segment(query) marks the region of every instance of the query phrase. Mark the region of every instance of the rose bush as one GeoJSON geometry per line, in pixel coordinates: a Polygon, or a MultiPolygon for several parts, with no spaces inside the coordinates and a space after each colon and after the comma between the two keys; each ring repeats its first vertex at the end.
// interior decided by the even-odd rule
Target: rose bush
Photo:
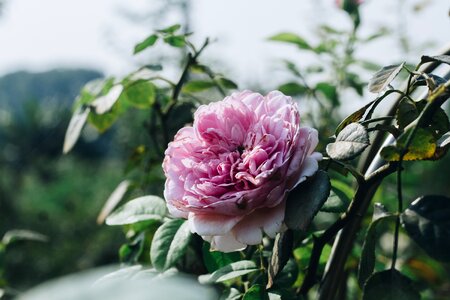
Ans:
{"type": "Polygon", "coordinates": [[[198,234],[211,243],[211,249],[227,252],[240,250],[249,245],[260,244],[264,232],[272,238],[282,230],[287,192],[316,172],[321,154],[313,152],[318,142],[317,130],[307,127],[300,127],[300,116],[296,105],[291,98],[277,91],[272,92],[265,96],[248,91],[233,94],[221,101],[200,106],[195,113],[193,126],[183,127],[176,135],[173,142],[169,143],[163,164],[166,180],[164,194],[170,213],[174,216],[188,219],[191,231],[198,234]]]}

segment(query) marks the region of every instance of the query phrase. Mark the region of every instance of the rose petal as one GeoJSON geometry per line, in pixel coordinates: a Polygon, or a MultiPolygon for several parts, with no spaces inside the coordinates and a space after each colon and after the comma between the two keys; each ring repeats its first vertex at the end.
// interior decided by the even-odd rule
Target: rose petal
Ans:
{"type": "Polygon", "coordinates": [[[230,232],[230,231],[242,218],[242,216],[234,217],[212,214],[201,214],[189,213],[188,219],[191,232],[201,235],[211,236],[216,235],[224,235],[230,232]]]}
{"type": "Polygon", "coordinates": [[[227,234],[229,235],[220,236],[216,236],[210,237],[211,239],[211,250],[214,251],[229,252],[240,251],[246,248],[246,245],[237,241],[231,233],[227,234]]]}
{"type": "Polygon", "coordinates": [[[274,238],[277,233],[281,231],[285,212],[285,203],[284,201],[279,205],[272,208],[265,208],[257,210],[247,216],[234,227],[232,231],[236,238],[236,240],[242,243],[250,245],[255,245],[261,243],[262,239],[262,229],[269,237],[274,238]]]}

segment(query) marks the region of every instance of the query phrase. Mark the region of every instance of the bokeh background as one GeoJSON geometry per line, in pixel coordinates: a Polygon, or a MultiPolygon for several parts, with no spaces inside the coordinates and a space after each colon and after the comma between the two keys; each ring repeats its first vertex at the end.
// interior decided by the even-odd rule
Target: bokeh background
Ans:
{"type": "MultiPolygon", "coordinates": [[[[241,89],[271,90],[292,79],[292,74],[286,69],[284,60],[290,60],[302,69],[312,68],[307,78],[313,82],[336,76],[335,70],[312,69],[321,59],[317,56],[290,46],[268,41],[268,37],[283,31],[295,32],[314,44],[322,42],[323,24],[337,31],[349,31],[353,25],[349,17],[333,0],[298,1],[238,0],[217,1],[157,0],[95,0],[62,1],[58,0],[0,0],[0,236],[12,229],[30,229],[49,237],[46,243],[24,242],[16,243],[0,257],[0,277],[19,292],[48,279],[85,269],[117,262],[119,248],[125,239],[120,229],[97,225],[95,220],[104,202],[122,179],[130,151],[130,141],[137,140],[144,129],[139,121],[131,115],[126,116],[101,136],[91,127],[86,127],[79,142],[69,155],[62,156],[64,134],[71,116],[72,103],[82,86],[90,80],[107,76],[123,76],[142,65],[161,60],[173,66],[163,70],[165,76],[176,78],[181,61],[179,52],[162,47],[138,55],[132,56],[133,46],[156,29],[179,23],[188,31],[194,32],[193,39],[200,42],[207,36],[214,41],[202,59],[237,82],[241,89]]],[[[358,34],[362,37],[380,36],[374,40],[360,43],[353,54],[356,60],[366,62],[366,67],[353,70],[358,76],[354,89],[340,89],[340,102],[330,126],[337,124],[342,116],[367,102],[371,97],[364,87],[371,74],[380,66],[405,61],[415,65],[422,54],[434,55],[450,41],[449,0],[365,0],[361,7],[361,23],[358,34]]],[[[405,180],[406,196],[411,198],[427,192],[450,194],[448,179],[441,170],[448,170],[449,158],[440,162],[426,162],[411,169],[405,180]]],[[[376,196],[388,202],[395,197],[394,187],[388,185],[376,196]]]]}

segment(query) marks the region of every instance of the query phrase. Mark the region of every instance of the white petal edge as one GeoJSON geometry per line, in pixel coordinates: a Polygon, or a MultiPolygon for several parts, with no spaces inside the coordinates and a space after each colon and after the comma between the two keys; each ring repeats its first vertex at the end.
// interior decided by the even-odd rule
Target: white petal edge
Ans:
{"type": "Polygon", "coordinates": [[[235,225],[243,218],[242,216],[232,217],[233,216],[213,215],[212,214],[204,215],[196,214],[191,212],[188,217],[188,221],[191,232],[196,233],[200,235],[211,236],[222,236],[228,234],[235,225]]]}

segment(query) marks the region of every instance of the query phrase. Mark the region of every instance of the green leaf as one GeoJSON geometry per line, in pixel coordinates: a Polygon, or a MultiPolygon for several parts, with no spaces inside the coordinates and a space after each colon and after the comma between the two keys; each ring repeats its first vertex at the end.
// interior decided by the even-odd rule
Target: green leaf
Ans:
{"type": "Polygon", "coordinates": [[[371,107],[374,102],[375,101],[372,101],[366,105],[358,110],[351,114],[347,117],[338,125],[336,129],[335,134],[338,135],[340,131],[350,124],[353,123],[358,122],[364,115],[366,111],[369,107],[371,107]]]}
{"type": "Polygon", "coordinates": [[[286,204],[286,211],[285,222],[288,228],[295,230],[300,230],[305,231],[308,227],[312,220],[329,196],[331,187],[330,180],[326,172],[318,170],[315,175],[299,185],[291,191],[289,193],[286,204]]]}
{"type": "Polygon", "coordinates": [[[243,300],[269,300],[269,296],[268,296],[267,292],[264,287],[258,284],[256,284],[252,286],[251,287],[244,295],[242,299],[243,300]]]}
{"type": "Polygon", "coordinates": [[[90,110],[90,108],[82,106],[76,110],[70,120],[68,128],[65,134],[63,149],[63,153],[66,154],[73,148],[79,138],[79,137],[88,117],[90,110]]]}
{"type": "Polygon", "coordinates": [[[291,96],[296,96],[303,95],[308,92],[308,89],[306,87],[295,82],[288,82],[278,87],[278,90],[284,94],[291,96]]]}
{"type": "Polygon", "coordinates": [[[414,288],[410,279],[394,269],[395,270],[387,270],[373,274],[366,283],[364,287],[362,300],[420,300],[420,295],[414,288]]]}
{"type": "Polygon", "coordinates": [[[240,253],[238,252],[225,253],[217,251],[210,251],[210,244],[206,242],[202,246],[203,259],[208,272],[212,273],[213,272],[232,263],[240,260],[241,258],[240,253]]]}
{"type": "Polygon", "coordinates": [[[114,83],[114,78],[108,78],[104,79],[97,79],[90,81],[84,85],[80,92],[75,101],[75,108],[79,108],[84,105],[85,106],[95,100],[99,96],[101,95],[103,91],[106,91],[111,88],[114,83]]]}
{"type": "Polygon", "coordinates": [[[226,266],[221,268],[217,270],[211,274],[201,275],[198,279],[200,283],[204,284],[215,283],[224,281],[245,275],[259,270],[256,265],[254,261],[244,260],[243,261],[239,261],[226,266]]]}
{"type": "Polygon", "coordinates": [[[320,92],[321,93],[335,106],[339,104],[339,100],[337,91],[336,86],[333,85],[326,82],[320,82],[315,86],[315,90],[320,92]]]}
{"type": "Polygon", "coordinates": [[[172,35],[164,37],[164,42],[174,47],[181,48],[185,46],[186,44],[186,39],[184,35],[172,35]]]}
{"type": "Polygon", "coordinates": [[[96,114],[100,115],[110,111],[113,106],[119,99],[121,95],[123,90],[123,86],[120,84],[116,85],[115,85],[108,89],[108,91],[102,95],[91,102],[91,105],[94,109],[96,114]]]}
{"type": "Polygon", "coordinates": [[[156,95],[156,87],[152,82],[144,80],[140,80],[130,84],[130,85],[126,87],[125,92],[128,102],[133,106],[140,109],[144,109],[149,108],[155,103],[156,95]]]}
{"type": "Polygon", "coordinates": [[[321,208],[320,211],[331,213],[342,213],[346,211],[348,206],[350,202],[350,199],[345,192],[336,187],[335,188],[332,184],[329,197],[321,208]]]}
{"type": "Polygon", "coordinates": [[[181,27],[181,25],[180,24],[176,24],[171,26],[170,26],[163,29],[156,30],[158,31],[156,32],[168,34],[172,34],[179,30],[181,27]]]}
{"type": "MultiPolygon", "coordinates": [[[[432,133],[427,130],[422,128],[418,128],[408,148],[406,153],[403,157],[403,161],[424,160],[433,158],[435,153],[436,147],[436,141],[432,133]]],[[[403,150],[411,130],[408,130],[400,136],[397,140],[395,145],[385,146],[381,151],[381,156],[387,161],[398,161],[403,150]]]]}
{"type": "Polygon", "coordinates": [[[134,54],[136,54],[144,50],[149,47],[153,46],[156,42],[158,40],[158,36],[155,34],[149,35],[146,39],[139,43],[134,47],[134,54]]]}
{"type": "Polygon", "coordinates": [[[425,55],[421,57],[421,63],[434,62],[438,62],[448,64],[450,64],[450,56],[448,55],[429,56],[428,56],[425,55]]]}
{"type": "Polygon", "coordinates": [[[404,128],[412,122],[419,116],[419,112],[414,102],[406,98],[403,98],[400,102],[397,107],[396,113],[396,117],[397,123],[400,128],[404,128]]]}
{"type": "Polygon", "coordinates": [[[400,72],[404,66],[405,64],[404,62],[400,64],[386,66],[374,74],[374,76],[370,79],[368,89],[369,87],[369,91],[374,93],[378,93],[386,89],[395,78],[400,72]]]}
{"type": "Polygon", "coordinates": [[[291,230],[287,230],[287,231],[277,234],[275,240],[273,250],[271,256],[270,262],[268,268],[268,282],[266,288],[271,288],[274,283],[275,278],[278,274],[284,267],[288,261],[291,256],[293,245],[293,233],[291,230]]]}
{"type": "Polygon", "coordinates": [[[106,217],[110,214],[119,202],[120,202],[127,191],[131,183],[131,182],[127,180],[123,180],[115,189],[108,198],[103,207],[97,218],[97,224],[101,224],[105,221],[106,217]]]}
{"type": "Polygon", "coordinates": [[[368,134],[364,126],[357,123],[351,123],[345,127],[342,131],[340,131],[334,143],[331,143],[326,146],[326,151],[329,156],[333,159],[338,160],[348,160],[352,159],[361,154],[364,150],[370,143],[368,134]]]}
{"type": "Polygon", "coordinates": [[[220,77],[215,80],[219,83],[219,84],[227,89],[237,89],[238,87],[238,85],[229,79],[222,77],[220,77]]]}
{"type": "Polygon", "coordinates": [[[145,234],[141,233],[130,243],[122,245],[119,250],[119,256],[120,260],[122,263],[131,264],[136,264],[139,260],[139,258],[143,252],[145,240],[145,234]]]}
{"type": "Polygon", "coordinates": [[[377,229],[379,228],[379,224],[391,220],[395,220],[396,216],[387,213],[384,209],[380,204],[376,203],[374,208],[373,219],[367,231],[362,249],[361,256],[359,263],[358,272],[358,282],[361,288],[373,272],[375,265],[375,249],[379,234],[377,229]]]}
{"type": "Polygon", "coordinates": [[[159,197],[155,196],[144,196],[132,200],[128,202],[124,205],[120,207],[116,210],[110,215],[106,219],[106,225],[120,225],[133,224],[139,222],[151,220],[160,221],[167,213],[166,205],[164,200],[159,197]]]}
{"type": "Polygon", "coordinates": [[[182,91],[186,93],[194,93],[199,92],[212,88],[216,86],[216,83],[210,81],[194,80],[188,82],[183,86],[182,91]]]}
{"type": "Polygon", "coordinates": [[[402,224],[408,234],[419,246],[423,248],[428,255],[440,261],[449,262],[450,258],[450,198],[444,196],[432,195],[428,195],[417,199],[400,215],[402,224]]]}
{"type": "Polygon", "coordinates": [[[278,34],[277,34],[269,38],[269,40],[282,42],[289,43],[296,45],[301,49],[306,49],[310,50],[314,49],[308,44],[308,42],[296,34],[288,32],[283,32],[278,34]]]}
{"type": "Polygon", "coordinates": [[[232,288],[229,289],[224,291],[221,296],[219,300],[239,300],[243,297],[242,296],[238,289],[232,288]]]}
{"type": "Polygon", "coordinates": [[[359,96],[363,96],[364,92],[364,88],[366,87],[366,83],[363,83],[358,75],[353,73],[347,73],[346,76],[346,82],[347,86],[351,87],[356,91],[359,96]]]}
{"type": "Polygon", "coordinates": [[[153,266],[159,271],[164,271],[175,265],[175,264],[185,253],[192,235],[189,229],[188,222],[181,219],[175,219],[167,222],[160,226],[155,233],[151,246],[150,255],[153,266]]]}
{"type": "Polygon", "coordinates": [[[8,245],[13,243],[17,241],[31,241],[46,242],[48,241],[48,237],[44,235],[34,231],[28,230],[24,230],[14,229],[16,230],[11,230],[6,232],[3,237],[1,243],[5,244],[3,245],[8,245]]]}
{"type": "Polygon", "coordinates": [[[91,110],[88,117],[88,122],[96,128],[99,132],[103,132],[110,128],[118,118],[121,114],[125,112],[127,108],[125,101],[123,101],[125,97],[123,93],[111,108],[110,110],[102,114],[98,114],[91,110]]]}

